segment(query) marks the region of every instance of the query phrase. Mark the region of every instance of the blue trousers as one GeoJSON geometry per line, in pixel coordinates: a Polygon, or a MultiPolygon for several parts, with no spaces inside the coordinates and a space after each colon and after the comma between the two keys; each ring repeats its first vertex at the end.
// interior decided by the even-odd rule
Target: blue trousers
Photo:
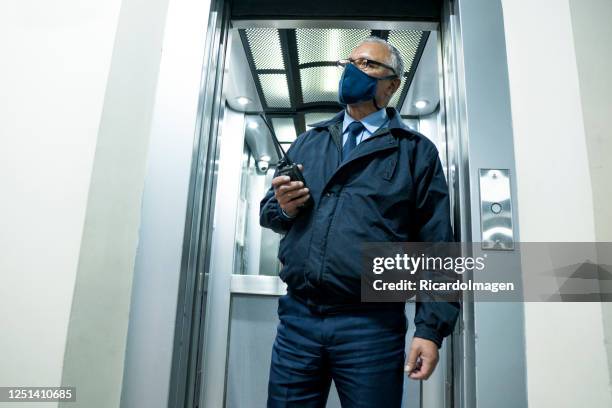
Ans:
{"type": "Polygon", "coordinates": [[[400,408],[402,399],[405,353],[405,338],[407,323],[403,309],[347,311],[332,314],[316,312],[290,295],[284,295],[279,300],[278,312],[280,321],[272,351],[267,404],[269,408],[286,407],[325,407],[332,379],[335,384],[343,408],[384,408],[400,408]]]}

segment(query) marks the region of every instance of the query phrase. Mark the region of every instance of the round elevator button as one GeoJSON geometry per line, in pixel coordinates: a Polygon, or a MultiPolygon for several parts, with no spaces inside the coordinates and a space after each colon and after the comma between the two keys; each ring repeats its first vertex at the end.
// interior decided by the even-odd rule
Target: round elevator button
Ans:
{"type": "Polygon", "coordinates": [[[501,204],[496,202],[491,204],[491,210],[494,214],[498,214],[501,213],[502,209],[503,209],[501,204]]]}

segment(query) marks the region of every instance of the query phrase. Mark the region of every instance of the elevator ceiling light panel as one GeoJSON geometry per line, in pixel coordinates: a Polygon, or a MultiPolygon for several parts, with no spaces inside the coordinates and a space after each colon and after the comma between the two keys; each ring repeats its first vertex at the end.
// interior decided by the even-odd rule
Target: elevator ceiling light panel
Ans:
{"type": "Polygon", "coordinates": [[[263,93],[265,104],[269,109],[278,108],[291,108],[291,105],[287,80],[285,74],[259,74],[259,81],[261,86],[264,91],[263,93]]]}
{"type": "Polygon", "coordinates": [[[292,118],[289,117],[285,118],[272,118],[272,125],[277,138],[281,143],[286,142],[292,143],[297,137],[294,121],[292,118]]]}
{"type": "Polygon", "coordinates": [[[370,35],[371,31],[363,29],[295,29],[297,43],[298,57],[298,62],[300,65],[312,63],[319,63],[323,61],[329,62],[347,58],[352,50],[362,40],[370,35]]]}
{"type": "Polygon", "coordinates": [[[310,128],[312,126],[308,126],[319,122],[320,122],[328,120],[335,116],[337,112],[336,113],[332,112],[312,112],[308,113],[305,113],[305,120],[306,126],[310,128]]]}
{"type": "Polygon", "coordinates": [[[317,67],[309,67],[300,69],[300,73],[302,90],[302,96],[304,103],[310,103],[327,102],[336,103],[338,96],[338,83],[342,73],[339,67],[333,66],[319,66],[317,67]]]}
{"type": "Polygon", "coordinates": [[[273,69],[284,70],[285,67],[281,47],[278,30],[273,28],[254,28],[246,30],[247,39],[251,55],[256,69],[258,70],[273,69]]]}
{"type": "Polygon", "coordinates": [[[405,66],[401,85],[388,105],[400,109],[405,99],[417,66],[429,35],[429,31],[411,30],[324,29],[318,28],[279,29],[275,28],[250,28],[238,30],[255,84],[265,112],[270,117],[291,115],[294,119],[294,129],[296,134],[303,132],[311,121],[306,119],[306,115],[312,113],[334,113],[344,108],[337,102],[338,84],[342,71],[334,64],[339,59],[347,58],[353,48],[368,36],[375,35],[387,40],[397,48],[402,55],[405,66]]]}

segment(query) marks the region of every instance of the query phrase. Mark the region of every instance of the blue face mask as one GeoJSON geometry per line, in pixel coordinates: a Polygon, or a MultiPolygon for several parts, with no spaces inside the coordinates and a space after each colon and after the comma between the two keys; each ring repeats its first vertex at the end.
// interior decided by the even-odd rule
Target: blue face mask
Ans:
{"type": "Polygon", "coordinates": [[[339,102],[344,105],[373,100],[376,94],[376,89],[378,82],[377,78],[368,75],[352,64],[348,64],[344,69],[339,82],[339,102]]]}
{"type": "Polygon", "coordinates": [[[344,105],[357,103],[372,100],[376,108],[378,109],[375,98],[378,81],[382,79],[389,79],[389,77],[378,78],[369,75],[362,71],[353,64],[348,64],[344,69],[339,82],[339,102],[344,105]]]}

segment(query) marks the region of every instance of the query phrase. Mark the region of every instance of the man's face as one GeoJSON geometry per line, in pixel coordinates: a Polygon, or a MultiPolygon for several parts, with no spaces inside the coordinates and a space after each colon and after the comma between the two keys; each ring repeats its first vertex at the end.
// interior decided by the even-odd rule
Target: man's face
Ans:
{"type": "MultiPolygon", "coordinates": [[[[369,42],[361,45],[352,51],[349,58],[353,60],[363,58],[388,65],[391,58],[389,49],[383,44],[369,42]]],[[[376,93],[376,98],[378,106],[386,106],[394,93],[399,88],[401,81],[397,78],[378,81],[376,93]]],[[[380,66],[369,66],[365,69],[361,70],[371,76],[380,78],[394,74],[393,70],[380,66]]]]}

